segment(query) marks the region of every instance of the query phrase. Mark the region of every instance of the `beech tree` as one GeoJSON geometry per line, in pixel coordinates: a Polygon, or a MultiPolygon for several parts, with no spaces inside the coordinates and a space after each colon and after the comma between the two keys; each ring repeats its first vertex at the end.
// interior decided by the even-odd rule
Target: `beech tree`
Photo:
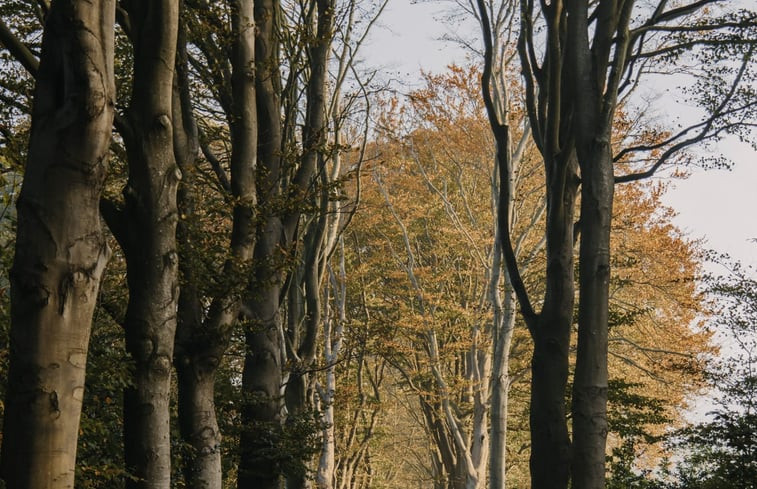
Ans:
{"type": "MultiPolygon", "coordinates": [[[[571,112],[571,99],[564,94],[567,87],[559,83],[563,60],[553,44],[547,44],[544,56],[545,73],[549,73],[553,81],[552,89],[535,92],[529,65],[524,64],[526,110],[529,118],[532,136],[544,162],[545,171],[546,219],[546,269],[544,293],[539,313],[535,312],[522,278],[510,235],[510,209],[511,203],[509,177],[513,171],[511,155],[509,121],[501,117],[494,104],[491,90],[494,48],[488,12],[483,1],[479,0],[478,5],[485,47],[482,92],[497,149],[496,158],[500,182],[500,197],[497,211],[504,263],[519,302],[521,311],[534,344],[531,371],[531,397],[530,406],[532,487],[566,487],[569,479],[570,442],[566,420],[565,399],[568,377],[570,340],[574,303],[574,214],[579,185],[578,168],[569,127],[561,123],[571,112]]],[[[523,56],[530,33],[522,10],[518,50],[523,56]]],[[[555,39],[560,38],[559,20],[546,17],[546,28],[555,39]]]]}
{"type": "MultiPolygon", "coordinates": [[[[254,78],[250,70],[254,60],[253,5],[251,1],[230,2],[228,26],[207,6],[192,5],[185,13],[177,56],[177,80],[174,92],[175,119],[184,121],[180,131],[176,131],[184,149],[177,161],[186,177],[179,191],[179,204],[182,217],[178,229],[182,277],[174,360],[177,373],[179,425],[182,437],[191,448],[187,451],[184,472],[188,487],[221,489],[222,485],[221,434],[216,412],[216,374],[228,346],[241,303],[241,296],[254,245],[255,181],[257,130],[254,78]],[[215,18],[215,26],[224,26],[219,34],[229,37],[231,55],[225,59],[218,59],[218,70],[229,74],[215,90],[224,95],[220,104],[226,112],[230,136],[230,178],[226,181],[224,169],[218,168],[219,186],[232,203],[230,240],[223,248],[225,257],[218,268],[211,258],[210,273],[198,272],[196,241],[211,230],[199,228],[203,221],[197,216],[201,199],[208,203],[206,183],[198,179],[198,152],[201,145],[190,92],[191,77],[187,42],[198,43],[208,33],[199,28],[203,19],[215,18]],[[214,286],[202,284],[208,278],[214,286]],[[201,32],[188,32],[191,26],[201,32]]],[[[207,145],[202,151],[211,158],[216,158],[207,145]]]]}
{"type": "Polygon", "coordinates": [[[103,215],[125,254],[129,295],[124,321],[126,349],[134,362],[134,384],[124,391],[124,447],[126,468],[133,477],[126,480],[127,487],[169,488],[171,479],[170,431],[170,373],[172,365],[178,296],[178,258],[176,242],[177,207],[176,193],[181,174],[174,155],[172,105],[174,66],[178,28],[178,0],[166,0],[157,2],[122,2],[121,21],[133,47],[133,77],[131,81],[131,100],[123,116],[116,119],[116,125],[124,143],[128,168],[128,180],[123,191],[123,205],[107,200],[102,203],[103,215]]]}
{"type": "MultiPolygon", "coordinates": [[[[481,385],[488,369],[484,358],[497,337],[486,327],[494,314],[484,295],[489,274],[483,256],[491,252],[493,207],[487,190],[492,169],[488,167],[494,143],[486,137],[486,119],[481,102],[476,103],[478,69],[451,67],[446,75],[424,75],[427,85],[410,93],[406,103],[388,104],[378,120],[386,135],[380,142],[382,164],[370,167],[377,176],[366,180],[363,203],[367,211],[358,213],[352,232],[357,237],[350,253],[361,259],[348,269],[370,285],[365,298],[375,337],[374,350],[401,372],[399,381],[390,376],[385,389],[397,382],[409,406],[420,404],[415,422],[427,430],[431,450],[423,470],[418,467],[414,477],[431,477],[438,487],[458,487],[483,482],[479,475],[488,465],[474,453],[481,448],[472,434],[483,425],[475,409],[490,410],[485,401],[495,394],[481,385]],[[466,456],[477,469],[476,474],[469,478],[466,456]],[[437,343],[436,356],[430,357],[431,338],[437,343]],[[451,416],[443,412],[443,400],[450,406],[451,416]]],[[[686,392],[694,392],[701,384],[696,352],[707,352],[706,337],[688,330],[700,308],[693,282],[698,271],[695,244],[686,242],[669,223],[670,213],[659,203],[664,186],[624,187],[613,215],[618,239],[613,243],[614,264],[611,310],[611,370],[616,381],[643,384],[627,392],[642,392],[664,400],[670,416],[677,419],[674,406],[681,406],[686,392]]],[[[529,264],[523,280],[531,294],[540,292],[545,271],[541,245],[543,229],[541,157],[533,146],[521,158],[515,187],[518,210],[515,224],[519,261],[529,264]]],[[[522,369],[530,350],[524,329],[515,334],[513,357],[508,376],[514,385],[512,419],[517,420],[524,407],[528,377],[522,369]]],[[[508,483],[520,486],[527,483],[521,451],[528,443],[515,422],[509,431],[508,483]]],[[[633,131],[633,122],[622,123],[627,132],[633,131]]],[[[400,394],[390,389],[387,398],[394,399],[400,394]]],[[[613,448],[621,434],[612,433],[613,448]]],[[[498,463],[490,457],[488,466],[498,463]]]]}
{"type": "MultiPolygon", "coordinates": [[[[497,194],[489,164],[493,146],[487,134],[483,106],[476,96],[478,68],[453,66],[443,75],[424,75],[426,86],[410,93],[406,104],[388,106],[379,123],[386,133],[387,163],[372,171],[374,181],[366,204],[377,216],[363,216],[361,241],[371,249],[362,254],[375,256],[372,266],[381,270],[388,267],[386,283],[405,306],[397,305],[398,336],[411,345],[388,356],[392,365],[401,371],[410,392],[418,397],[426,429],[435,441],[431,473],[438,487],[480,487],[485,484],[489,461],[489,404],[496,394],[500,417],[506,418],[506,402],[511,380],[508,360],[515,319],[501,304],[501,277],[491,266],[497,264],[493,213],[497,194]],[[398,268],[405,270],[407,285],[390,270],[398,268]],[[388,212],[394,225],[375,220],[388,212]],[[506,355],[495,364],[495,347],[506,355]],[[418,194],[429,195],[418,203],[418,194]],[[376,198],[374,187],[378,187],[380,197],[376,198]]],[[[517,222],[519,242],[518,251],[525,260],[539,249],[538,229],[530,226],[544,208],[536,198],[519,209],[517,222]]],[[[530,186],[536,179],[532,161],[527,158],[527,132],[519,144],[518,159],[521,172],[512,184],[524,195],[533,190],[530,186]]],[[[505,459],[499,455],[494,466],[504,467],[505,459]]],[[[498,441],[504,449],[504,431],[498,441]]]]}
{"type": "MultiPolygon", "coordinates": [[[[3,35],[3,42],[36,78],[31,132],[24,180],[17,205],[18,219],[16,250],[11,278],[11,351],[8,392],[6,396],[2,452],[2,476],[9,488],[73,487],[78,429],[83,397],[87,353],[92,317],[103,271],[110,253],[100,221],[98,207],[106,173],[115,95],[113,64],[115,2],[105,1],[93,6],[83,1],[53,1],[47,13],[39,64],[29,49],[11,35],[3,35]]],[[[4,34],[11,34],[3,24],[4,34]]]]}
{"type": "MultiPolygon", "coordinates": [[[[27,161],[17,216],[0,211],[3,246],[9,219],[19,219],[13,268],[9,386],[4,409],[2,472],[9,487],[71,487],[75,466],[83,488],[121,480],[126,487],[170,488],[180,466],[187,487],[275,487],[308,488],[311,470],[317,487],[405,486],[431,474],[439,487],[504,487],[521,468],[529,439],[506,422],[510,403],[519,414],[530,395],[532,486],[551,487],[602,487],[607,446],[637,453],[606,421],[606,392],[618,384],[628,400],[641,393],[664,400],[673,419],[686,394],[702,386],[695,352],[707,351],[706,338],[686,329],[699,311],[693,246],[671,228],[656,185],[615,188],[614,184],[642,179],[679,160],[685,148],[749,130],[756,106],[747,82],[753,79],[754,15],[714,0],[641,5],[633,0],[523,2],[484,0],[457,1],[480,21],[485,40],[483,105],[476,95],[477,69],[454,69],[413,93],[399,112],[413,121],[366,142],[375,121],[365,117],[378,84],[360,75],[355,55],[385,1],[329,0],[232,0],[215,5],[199,0],[97,2],[14,0],[0,6],[2,60],[16,60],[0,78],[0,172],[15,176],[27,161]],[[705,109],[702,119],[676,132],[635,116],[631,88],[644,84],[646,73],[691,61],[692,99],[705,109]],[[92,310],[103,312],[93,367],[101,370],[82,395],[92,310]],[[171,363],[177,372],[179,441],[171,439],[171,363]],[[92,457],[121,450],[118,436],[102,443],[103,433],[123,428],[124,462],[117,456],[93,466],[92,457]],[[101,285],[109,253],[101,216],[120,245],[101,285]],[[573,349],[575,270],[579,269],[578,350],[573,349]],[[362,164],[369,154],[371,162],[365,210],[360,207],[362,164]],[[518,58],[524,74],[523,92],[505,64],[518,58]],[[29,103],[23,69],[37,79],[34,108],[29,103]],[[568,383],[575,358],[572,414],[566,414],[568,383]],[[122,345],[116,322],[123,326],[129,361],[121,361],[122,345]],[[522,306],[524,329],[516,330],[515,300],[522,306]],[[396,463],[398,445],[418,459],[396,463]],[[354,213],[361,226],[340,240],[354,213]],[[530,352],[527,334],[533,339],[530,378],[523,366],[530,352]],[[76,465],[76,435],[87,458],[76,465]],[[80,430],[82,398],[92,402],[80,430]],[[106,185],[108,156],[117,161],[106,185]],[[125,385],[123,414],[115,406],[125,385]],[[507,44],[520,26],[519,45],[507,44]],[[520,25],[511,23],[520,4],[520,25]]],[[[0,272],[0,307],[5,299],[6,281],[0,272]]]]}
{"type": "MultiPolygon", "coordinates": [[[[306,83],[307,105],[302,137],[303,154],[299,165],[294,166],[285,157],[287,128],[282,126],[281,62],[279,58],[280,26],[276,22],[281,8],[278,0],[265,0],[255,4],[254,14],[256,27],[256,81],[259,131],[258,148],[258,185],[260,212],[257,225],[250,293],[245,302],[249,325],[246,332],[247,351],[242,382],[246,398],[242,413],[243,430],[240,441],[239,487],[277,487],[281,469],[274,454],[269,452],[270,442],[277,440],[281,415],[281,399],[286,351],[281,332],[281,307],[287,272],[283,265],[296,240],[296,229],[314,178],[320,167],[318,153],[325,136],[326,80],[335,11],[333,1],[323,0],[311,3],[315,26],[312,32],[312,43],[307,46],[310,77],[306,83]],[[287,201],[288,210],[281,209],[282,200],[287,201]]],[[[295,119],[288,121],[294,127],[295,119]]]]}
{"type": "MultiPolygon", "coordinates": [[[[664,0],[651,9],[631,1],[601,1],[592,3],[580,0],[539,4],[539,13],[545,28],[537,31],[533,1],[522,0],[519,51],[525,81],[527,106],[532,133],[546,163],[548,207],[569,218],[553,228],[547,218],[548,264],[547,283],[551,283],[549,268],[561,263],[560,268],[572,275],[572,240],[572,210],[580,181],[580,220],[578,346],[572,397],[573,441],[569,441],[562,405],[568,371],[566,356],[572,318],[572,288],[548,286],[541,313],[535,314],[525,289],[521,288],[517,263],[505,235],[503,245],[507,265],[535,343],[532,400],[544,392],[544,400],[532,403],[532,487],[567,487],[569,477],[577,487],[604,487],[607,389],[607,342],[610,264],[610,235],[614,185],[650,176],[686,148],[700,142],[716,139],[729,132],[742,135],[755,106],[744,83],[752,74],[753,43],[745,41],[754,27],[754,17],[735,8],[721,12],[717,1],[698,1],[676,6],[664,0]],[[707,113],[702,120],[654,144],[631,145],[613,154],[612,140],[619,99],[638,84],[650,64],[677,60],[688,51],[705,59],[698,100],[707,113]],[[571,292],[557,310],[559,335],[548,339],[554,351],[546,355],[553,380],[547,390],[541,389],[542,370],[538,345],[542,334],[540,323],[550,303],[550,290],[571,292]],[[630,154],[641,155],[648,166],[642,170],[615,176],[615,162],[630,154]],[[739,64],[720,64],[728,50],[738,52],[739,64]],[[551,243],[563,243],[564,254],[550,254],[551,243]],[[550,162],[559,154],[562,162],[555,166],[550,162]],[[554,176],[562,183],[557,187],[550,186],[554,176]],[[546,466],[559,468],[553,471],[540,470],[546,466]]],[[[489,85],[493,47],[488,27],[483,31],[486,50],[483,92],[498,147],[500,169],[509,171],[506,122],[498,119],[492,103],[489,85]]],[[[478,2],[485,27],[488,23],[483,1],[478,2]]],[[[507,220],[507,202],[503,202],[499,218],[507,220]]]]}

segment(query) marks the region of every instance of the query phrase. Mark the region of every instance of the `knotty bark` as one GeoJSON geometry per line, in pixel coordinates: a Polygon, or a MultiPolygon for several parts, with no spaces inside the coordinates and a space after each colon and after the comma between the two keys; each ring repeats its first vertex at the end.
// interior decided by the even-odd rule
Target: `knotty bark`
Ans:
{"type": "Polygon", "coordinates": [[[113,217],[111,228],[122,247],[126,258],[129,299],[125,316],[126,348],[134,362],[134,384],[124,392],[124,443],[126,468],[134,478],[126,481],[127,488],[169,489],[171,472],[169,403],[170,399],[170,379],[179,292],[178,281],[178,257],[176,243],[176,227],[178,216],[176,194],[181,174],[174,156],[172,110],[174,69],[178,27],[178,0],[134,1],[124,3],[129,17],[130,35],[134,49],[134,71],[131,101],[126,113],[126,122],[122,134],[126,148],[129,172],[127,184],[124,190],[124,208],[121,215],[113,217]]]}
{"type": "Polygon", "coordinates": [[[5,403],[2,455],[2,475],[9,489],[73,488],[77,440],[84,387],[85,369],[92,317],[102,276],[109,254],[99,215],[99,199],[103,189],[114,108],[113,44],[115,13],[115,1],[103,1],[96,4],[75,0],[53,2],[46,23],[35,92],[30,143],[25,176],[18,204],[18,223],[14,263],[11,272],[11,341],[9,383],[5,403]]]}

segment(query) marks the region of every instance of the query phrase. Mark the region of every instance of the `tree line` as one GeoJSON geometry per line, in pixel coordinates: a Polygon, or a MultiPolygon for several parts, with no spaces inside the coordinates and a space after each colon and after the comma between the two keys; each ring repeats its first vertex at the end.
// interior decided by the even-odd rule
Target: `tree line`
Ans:
{"type": "MultiPolygon", "coordinates": [[[[4,189],[2,298],[5,386],[0,470],[8,488],[105,487],[367,487],[606,487],[624,483],[653,484],[641,475],[661,458],[648,453],[666,426],[678,423],[686,397],[704,386],[712,374],[704,361],[712,351],[708,332],[688,327],[698,315],[714,314],[698,287],[701,251],[670,224],[671,212],[659,202],[665,185],[636,182],[692,158],[687,149],[732,135],[748,138],[754,119],[754,11],[716,0],[646,4],[625,0],[547,2],[460,0],[453,6],[481,27],[480,63],[424,77],[424,86],[402,97],[390,96],[379,70],[364,68],[364,43],[387,1],[321,0],[140,1],[18,0],[0,6],[2,56],[0,154],[4,189]],[[701,118],[675,130],[646,119],[631,96],[657,72],[685,67],[691,80],[688,98],[701,107],[701,118]],[[399,464],[391,443],[406,445],[413,456],[399,464]]],[[[705,433],[735,433],[727,414],[679,439],[695,446],[705,433]]],[[[748,297],[751,282],[742,273],[738,289],[716,280],[711,291],[731,300],[748,297]]],[[[695,458],[666,477],[683,481],[703,465],[695,458]]],[[[731,325],[751,316],[746,309],[726,321],[731,325]]],[[[736,387],[725,393],[745,401],[736,387]]]]}

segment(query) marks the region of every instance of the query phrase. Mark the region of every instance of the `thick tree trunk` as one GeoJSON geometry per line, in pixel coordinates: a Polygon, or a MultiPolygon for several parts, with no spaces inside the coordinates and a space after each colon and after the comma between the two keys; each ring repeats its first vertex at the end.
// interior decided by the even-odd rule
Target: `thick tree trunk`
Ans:
{"type": "Polygon", "coordinates": [[[573,320],[574,298],[574,262],[573,258],[574,238],[574,210],[578,187],[575,158],[571,156],[556,164],[547,166],[548,201],[547,206],[547,287],[543,306],[534,329],[534,351],[532,361],[532,371],[530,412],[531,437],[532,441],[530,464],[533,489],[552,489],[567,488],[570,476],[570,439],[568,433],[566,413],[566,391],[569,366],[570,333],[573,320]]]}
{"type": "Polygon", "coordinates": [[[217,367],[216,359],[208,358],[205,362],[198,360],[187,362],[177,368],[179,398],[178,402],[179,414],[179,426],[184,440],[190,444],[192,451],[186,463],[185,472],[187,487],[194,489],[220,489],[222,485],[222,472],[220,447],[221,437],[217,422],[214,400],[215,371],[217,367]]]}
{"type": "Polygon", "coordinates": [[[18,204],[18,222],[15,257],[11,277],[11,347],[2,444],[2,476],[8,488],[20,489],[73,488],[78,433],[85,377],[85,369],[92,318],[102,275],[109,253],[99,217],[99,200],[104,183],[114,108],[113,48],[115,1],[103,1],[91,6],[87,1],[53,1],[46,23],[34,102],[30,143],[25,176],[18,204]]]}
{"type": "Polygon", "coordinates": [[[580,292],[578,342],[573,390],[573,460],[572,481],[573,487],[600,489],[605,487],[605,466],[606,450],[608,375],[607,366],[609,286],[610,272],[610,237],[614,184],[613,167],[608,135],[605,139],[598,138],[589,153],[590,159],[581,165],[582,171],[581,225],[582,233],[580,251],[579,280],[580,292]]]}
{"type": "MultiPolygon", "coordinates": [[[[577,104],[573,122],[577,155],[581,171],[581,239],[579,255],[579,290],[578,339],[572,401],[573,433],[572,486],[583,489],[601,489],[605,487],[605,462],[606,454],[608,374],[607,367],[609,291],[610,269],[610,237],[614,186],[613,163],[611,143],[613,117],[617,95],[617,78],[612,75],[607,83],[608,61],[616,36],[625,37],[617,29],[626,29],[630,20],[633,2],[628,2],[621,8],[613,2],[603,1],[596,6],[596,30],[592,35],[588,2],[572,0],[565,4],[568,11],[567,34],[572,41],[568,58],[571,65],[567,80],[572,89],[572,96],[583,103],[577,104]]],[[[622,52],[617,55],[622,60],[625,49],[619,45],[614,48],[622,52]]],[[[612,66],[612,73],[623,67],[612,66]]]]}
{"type": "Polygon", "coordinates": [[[169,402],[170,398],[170,378],[179,294],[178,279],[178,257],[176,245],[177,205],[176,193],[181,174],[175,159],[173,143],[172,103],[174,70],[178,25],[178,0],[131,2],[127,7],[132,30],[130,34],[134,47],[134,74],[131,104],[127,112],[128,128],[124,136],[129,166],[129,175],[125,193],[125,226],[113,232],[122,244],[126,258],[129,299],[125,318],[126,348],[134,362],[134,385],[124,392],[124,443],[126,468],[135,477],[126,481],[126,486],[132,488],[169,489],[171,475],[169,402]]]}

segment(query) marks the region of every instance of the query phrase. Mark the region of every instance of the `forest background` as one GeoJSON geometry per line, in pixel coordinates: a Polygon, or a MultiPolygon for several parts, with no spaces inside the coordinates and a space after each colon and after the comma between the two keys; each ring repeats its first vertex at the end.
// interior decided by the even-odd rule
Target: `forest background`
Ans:
{"type": "MultiPolygon", "coordinates": [[[[754,10],[733,2],[565,2],[487,2],[447,2],[448,24],[474,26],[452,40],[470,46],[464,61],[431,71],[398,76],[419,80],[414,86],[401,85],[380,63],[374,38],[387,3],[362,1],[152,2],[8,1],[0,7],[2,54],[2,252],[3,398],[2,475],[8,487],[394,487],[569,487],[722,487],[748,487],[755,478],[755,285],[753,269],[707,248],[675,226],[676,212],[664,202],[670,178],[683,179],[701,162],[717,169],[725,164],[714,144],[726,136],[750,142],[754,135],[754,10]],[[582,32],[570,19],[584,18],[594,38],[592,68],[613,67],[601,75],[602,121],[568,91],[582,86],[580,51],[563,51],[561,37],[582,32]],[[692,80],[678,95],[702,109],[684,114],[684,130],[658,115],[655,99],[626,98],[623,90],[674,73],[692,80]],[[686,427],[684,412],[695,395],[711,396],[714,413],[686,427]],[[589,179],[599,169],[620,182],[636,180],[662,165],[655,178],[608,187],[589,179]],[[593,133],[607,135],[604,151],[586,142],[593,133]],[[717,332],[730,353],[718,358],[717,332]],[[628,37],[636,41],[626,60],[622,47],[628,37]],[[572,81],[549,84],[545,73],[572,81]],[[707,273],[714,262],[728,274],[707,273]]],[[[402,21],[384,20],[395,31],[402,21]]]]}

